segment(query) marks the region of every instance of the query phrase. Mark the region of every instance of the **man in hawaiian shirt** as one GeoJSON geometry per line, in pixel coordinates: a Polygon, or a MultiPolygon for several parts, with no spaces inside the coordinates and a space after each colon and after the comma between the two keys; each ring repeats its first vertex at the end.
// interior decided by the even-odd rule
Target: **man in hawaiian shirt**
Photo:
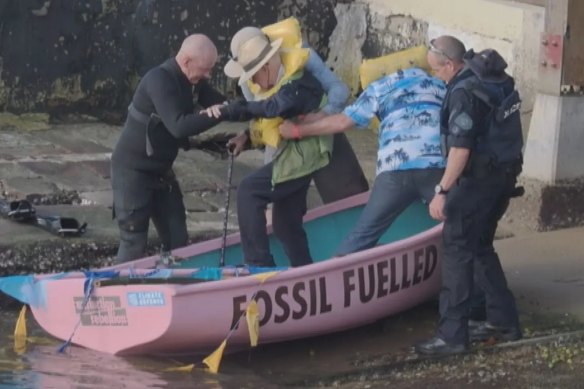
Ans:
{"type": "Polygon", "coordinates": [[[353,127],[366,128],[373,117],[377,116],[380,121],[379,134],[379,147],[377,159],[377,173],[369,200],[354,228],[341,244],[336,253],[339,256],[374,247],[379,239],[400,213],[415,201],[420,199],[429,204],[435,194],[435,188],[443,175],[445,162],[441,154],[440,141],[440,110],[446,89],[442,81],[417,68],[408,68],[384,77],[370,84],[353,104],[345,108],[343,112],[335,115],[323,117],[317,120],[313,117],[299,125],[287,120],[279,127],[282,137],[290,139],[299,139],[303,137],[341,132],[353,127]]]}

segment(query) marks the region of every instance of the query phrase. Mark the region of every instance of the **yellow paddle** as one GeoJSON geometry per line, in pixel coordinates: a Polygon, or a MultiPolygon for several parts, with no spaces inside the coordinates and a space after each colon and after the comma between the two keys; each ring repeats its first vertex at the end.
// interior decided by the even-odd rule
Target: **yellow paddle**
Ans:
{"type": "MultiPolygon", "coordinates": [[[[223,352],[227,344],[228,340],[238,326],[244,314],[242,314],[237,321],[231,328],[225,339],[217,349],[205,359],[202,362],[208,366],[210,372],[214,373],[218,373],[220,363],[222,358],[223,352]]],[[[245,310],[246,315],[249,310],[255,318],[252,319],[252,325],[253,329],[250,329],[250,341],[253,343],[252,335],[255,339],[256,344],[259,337],[259,311],[257,316],[249,306],[254,306],[257,311],[257,304],[255,300],[256,295],[259,290],[253,295],[245,310]],[[254,321],[258,321],[256,326],[254,321]]],[[[256,278],[260,280],[260,287],[266,280],[279,273],[279,271],[269,272],[252,275],[256,278]]]]}
{"type": "MultiPolygon", "coordinates": [[[[259,311],[255,299],[258,289],[253,295],[243,313],[230,329],[227,335],[218,348],[205,358],[203,362],[211,373],[218,373],[223,354],[229,338],[238,326],[245,313],[250,335],[250,343],[253,348],[258,344],[259,334],[259,311]]],[[[266,280],[279,273],[279,271],[273,271],[251,275],[260,281],[260,287],[266,280]]],[[[191,373],[196,364],[191,364],[187,365],[165,369],[166,372],[182,372],[191,373]]]]}
{"type": "Polygon", "coordinates": [[[18,318],[16,324],[14,332],[14,351],[20,355],[26,352],[27,333],[26,322],[26,315],[27,307],[28,306],[24,305],[21,310],[18,318]]]}

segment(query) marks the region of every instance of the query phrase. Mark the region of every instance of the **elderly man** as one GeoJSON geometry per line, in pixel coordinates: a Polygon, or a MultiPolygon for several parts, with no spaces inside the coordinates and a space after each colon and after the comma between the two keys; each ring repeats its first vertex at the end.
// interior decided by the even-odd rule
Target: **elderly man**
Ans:
{"type": "Polygon", "coordinates": [[[435,74],[449,84],[441,115],[441,130],[447,165],[430,206],[430,214],[437,220],[444,221],[443,237],[444,249],[442,268],[442,288],[440,296],[440,319],[436,336],[415,346],[418,353],[429,355],[451,354],[465,351],[473,340],[485,340],[492,337],[501,340],[516,340],[522,337],[514,297],[509,289],[498,257],[492,245],[498,222],[515,193],[516,179],[521,170],[521,150],[523,145],[519,110],[520,100],[512,78],[505,73],[506,63],[495,50],[486,50],[476,55],[471,49],[466,55],[464,45],[455,37],[443,36],[432,41],[428,55],[428,61],[435,74]],[[470,330],[468,321],[474,282],[485,293],[487,322],[470,330]]]}
{"type": "Polygon", "coordinates": [[[172,166],[180,147],[188,148],[188,137],[199,133],[217,124],[219,120],[194,112],[194,96],[200,105],[207,107],[224,102],[224,96],[211,87],[207,81],[217,60],[217,50],[212,41],[205,35],[195,34],[186,38],[176,56],[147,72],[138,85],[129,108],[126,122],[112,155],[112,178],[114,213],[118,221],[121,241],[116,259],[122,263],[145,255],[150,218],[153,221],[165,251],[186,245],[188,241],[185,210],[181,190],[172,170],[172,166]]]}
{"type": "MultiPolygon", "coordinates": [[[[315,185],[324,203],[328,203],[360,193],[367,191],[369,187],[360,165],[349,141],[344,133],[337,133],[334,137],[332,160],[327,166],[315,172],[313,176],[315,185]]],[[[327,102],[321,109],[319,113],[331,115],[342,111],[349,97],[349,88],[329,68],[323,61],[315,50],[304,45],[304,47],[309,49],[309,56],[303,70],[311,73],[319,82],[323,88],[327,98],[327,102]]],[[[256,27],[244,27],[235,34],[232,40],[231,55],[236,56],[234,43],[259,35],[263,35],[262,30],[256,27]]],[[[248,101],[256,100],[247,83],[243,83],[240,87],[245,97],[248,101]]],[[[266,146],[264,155],[266,163],[270,162],[275,151],[273,147],[266,146]]],[[[286,22],[292,19],[288,19],[271,26],[286,22]]]]}
{"type": "MultiPolygon", "coordinates": [[[[332,147],[332,137],[315,137],[296,142],[282,141],[277,144],[273,160],[243,179],[237,191],[238,217],[245,263],[261,266],[274,266],[274,260],[270,252],[266,228],[265,210],[268,204],[273,203],[273,223],[274,233],[281,241],[292,266],[302,266],[312,262],[306,235],[302,225],[302,218],[306,211],[306,195],[313,173],[329,163],[332,147]]],[[[240,84],[248,83],[253,94],[253,101],[236,101],[224,107],[215,107],[225,119],[236,121],[244,121],[253,118],[292,118],[318,110],[325,101],[322,86],[311,73],[302,71],[310,53],[307,49],[295,48],[287,49],[285,55],[279,51],[283,39],[277,39],[271,42],[264,34],[249,37],[244,34],[236,34],[231,45],[236,55],[224,66],[227,76],[238,79],[240,84]]],[[[244,149],[251,139],[252,143],[260,146],[266,142],[266,134],[277,135],[277,128],[270,125],[276,121],[264,121],[264,126],[239,135],[229,142],[236,155],[244,149]]]]}
{"type": "Polygon", "coordinates": [[[443,173],[444,161],[440,153],[439,114],[445,90],[444,83],[418,68],[409,68],[384,77],[370,84],[354,103],[346,108],[344,112],[309,123],[296,124],[290,121],[284,122],[280,127],[280,133],[285,139],[300,139],[314,135],[335,133],[347,130],[356,126],[366,128],[372,118],[376,116],[380,119],[379,136],[379,147],[377,161],[377,174],[369,200],[357,223],[336,251],[339,256],[374,247],[382,235],[405,208],[416,200],[431,201],[434,195],[434,189],[443,173]]]}

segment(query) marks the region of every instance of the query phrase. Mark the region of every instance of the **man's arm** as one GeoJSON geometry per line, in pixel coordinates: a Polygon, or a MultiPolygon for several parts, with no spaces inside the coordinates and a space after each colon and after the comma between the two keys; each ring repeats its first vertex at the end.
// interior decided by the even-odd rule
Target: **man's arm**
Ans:
{"type": "Polygon", "coordinates": [[[221,116],[231,121],[244,121],[253,118],[273,118],[277,117],[288,118],[297,116],[306,113],[310,110],[316,109],[322,95],[322,91],[319,86],[316,88],[317,82],[314,78],[314,86],[299,80],[295,80],[285,84],[273,95],[264,100],[258,101],[252,101],[236,100],[231,102],[225,106],[220,108],[221,116]],[[321,94],[320,98],[316,99],[315,89],[319,90],[321,94]],[[311,104],[315,107],[310,108],[311,104]]]}
{"type": "Polygon", "coordinates": [[[306,122],[297,125],[286,120],[280,127],[281,137],[289,139],[298,138],[306,136],[317,135],[331,134],[345,131],[355,126],[364,128],[368,124],[372,117],[376,115],[378,108],[378,100],[376,90],[374,85],[370,85],[359,97],[354,103],[344,109],[343,113],[332,115],[328,117],[325,116],[319,120],[306,122]]]}
{"type": "Polygon", "coordinates": [[[352,128],[355,124],[351,118],[343,113],[322,117],[321,119],[310,123],[296,124],[290,121],[286,121],[279,126],[280,133],[283,138],[288,139],[295,139],[309,136],[330,134],[342,132],[352,128]]]}
{"type": "MultiPolygon", "coordinates": [[[[440,182],[442,189],[447,192],[453,188],[457,181],[461,176],[469,160],[471,149],[473,149],[480,129],[480,123],[476,123],[473,118],[480,117],[484,117],[483,107],[476,104],[471,95],[464,90],[461,89],[454,92],[450,98],[450,105],[455,107],[451,113],[448,121],[449,135],[448,142],[450,147],[448,153],[446,169],[444,174],[440,182]]],[[[434,219],[442,221],[446,220],[445,210],[446,194],[436,194],[430,204],[429,208],[430,214],[434,219]]]]}
{"type": "Polygon", "coordinates": [[[461,176],[467,164],[470,154],[470,150],[466,148],[455,147],[451,147],[447,160],[446,168],[443,176],[440,182],[441,187],[446,191],[448,191],[454,186],[456,182],[461,176]]]}
{"type": "Polygon", "coordinates": [[[304,70],[306,70],[313,74],[318,81],[319,81],[327,96],[327,103],[322,109],[323,112],[327,114],[334,114],[342,111],[349,97],[349,89],[346,84],[341,81],[327,66],[316,52],[310,47],[310,54],[304,70]]]}
{"type": "Polygon", "coordinates": [[[168,130],[175,138],[179,139],[198,134],[212,127],[221,122],[221,119],[217,119],[204,114],[188,112],[183,109],[185,105],[179,98],[180,94],[176,87],[176,83],[168,76],[164,70],[160,70],[157,74],[153,74],[147,85],[148,91],[157,113],[168,130]]]}
{"type": "MultiPolygon", "coordinates": [[[[440,182],[440,185],[444,191],[448,192],[455,184],[462,174],[468,161],[470,154],[470,150],[465,148],[451,147],[449,153],[446,168],[443,176],[440,182]]],[[[429,210],[431,217],[437,220],[442,221],[446,220],[445,210],[446,194],[436,194],[430,203],[429,210]]]]}

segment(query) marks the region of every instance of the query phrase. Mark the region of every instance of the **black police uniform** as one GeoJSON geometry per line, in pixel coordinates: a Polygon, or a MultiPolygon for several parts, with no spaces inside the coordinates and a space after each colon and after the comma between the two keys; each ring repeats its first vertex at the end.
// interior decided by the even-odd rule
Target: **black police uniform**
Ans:
{"type": "Polygon", "coordinates": [[[445,209],[446,219],[443,232],[444,248],[442,268],[442,290],[440,296],[440,320],[437,336],[449,344],[467,345],[469,341],[468,319],[474,282],[485,293],[487,322],[494,326],[513,329],[520,335],[518,316],[514,298],[508,287],[498,256],[493,247],[493,241],[498,222],[506,210],[510,199],[514,194],[517,177],[521,170],[521,158],[522,138],[518,108],[519,100],[514,88],[514,80],[506,75],[494,83],[486,83],[468,68],[464,68],[450,83],[441,114],[441,130],[445,148],[455,147],[471,149],[471,155],[464,173],[447,195],[445,209]]]}
{"type": "Polygon", "coordinates": [[[175,59],[171,58],[147,72],[140,82],[134,94],[123,130],[112,154],[112,178],[114,213],[118,221],[121,239],[117,257],[119,263],[141,257],[145,254],[150,217],[156,228],[165,251],[185,246],[188,241],[185,210],[181,190],[172,170],[172,166],[180,147],[188,149],[188,136],[195,135],[219,123],[220,119],[210,118],[205,114],[195,113],[195,102],[205,107],[224,102],[226,98],[210,86],[206,80],[199,81],[194,87],[182,72],[175,59]]]}

